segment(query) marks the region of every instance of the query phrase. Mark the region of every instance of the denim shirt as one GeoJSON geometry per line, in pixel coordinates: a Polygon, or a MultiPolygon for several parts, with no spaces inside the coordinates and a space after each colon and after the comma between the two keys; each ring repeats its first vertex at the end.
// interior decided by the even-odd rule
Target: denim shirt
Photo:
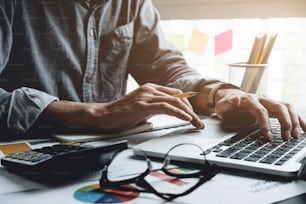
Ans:
{"type": "Polygon", "coordinates": [[[194,89],[198,84],[210,81],[210,79],[205,79],[189,67],[180,52],[166,41],[159,27],[159,15],[150,0],[19,0],[0,0],[0,123],[1,131],[6,130],[13,135],[22,135],[32,126],[46,107],[55,100],[64,100],[84,102],[107,102],[115,100],[125,94],[128,73],[132,75],[139,84],[149,82],[178,88],[185,91],[194,89]]]}

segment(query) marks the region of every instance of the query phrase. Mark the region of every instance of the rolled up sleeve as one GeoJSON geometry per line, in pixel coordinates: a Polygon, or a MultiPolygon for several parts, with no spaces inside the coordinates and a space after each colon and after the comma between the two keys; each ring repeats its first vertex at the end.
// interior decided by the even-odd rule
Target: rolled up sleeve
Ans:
{"type": "Polygon", "coordinates": [[[11,135],[18,136],[24,134],[35,122],[39,116],[48,105],[52,102],[59,99],[44,92],[38,90],[25,87],[23,87],[13,91],[9,93],[2,89],[0,89],[0,102],[1,100],[0,109],[0,114],[1,127],[6,128],[11,135]]]}

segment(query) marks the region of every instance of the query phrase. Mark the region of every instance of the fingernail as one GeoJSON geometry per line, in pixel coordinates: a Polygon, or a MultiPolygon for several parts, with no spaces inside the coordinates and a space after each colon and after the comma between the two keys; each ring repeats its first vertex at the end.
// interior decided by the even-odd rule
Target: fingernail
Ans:
{"type": "Polygon", "coordinates": [[[191,122],[193,119],[190,115],[186,114],[184,114],[182,119],[186,121],[191,122]]]}
{"type": "Polygon", "coordinates": [[[287,142],[290,138],[291,134],[292,133],[288,130],[284,132],[283,137],[287,142]]]}
{"type": "Polygon", "coordinates": [[[201,120],[197,120],[197,128],[202,129],[204,128],[204,124],[201,120]]]}
{"type": "Polygon", "coordinates": [[[300,131],[299,128],[297,128],[297,127],[293,129],[292,133],[294,138],[298,138],[299,136],[300,131]]]}
{"type": "Polygon", "coordinates": [[[273,135],[271,131],[270,130],[266,132],[268,133],[266,134],[267,136],[267,138],[270,142],[273,141],[273,135]]]}

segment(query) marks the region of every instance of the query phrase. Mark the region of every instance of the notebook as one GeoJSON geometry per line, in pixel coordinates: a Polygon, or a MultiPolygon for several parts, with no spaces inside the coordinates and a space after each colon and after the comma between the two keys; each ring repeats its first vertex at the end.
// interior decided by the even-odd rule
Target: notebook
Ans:
{"type": "MultiPolygon", "coordinates": [[[[266,142],[256,124],[254,124],[238,132],[229,132],[221,128],[220,121],[214,117],[210,117],[203,120],[205,124],[205,129],[201,130],[196,130],[190,126],[185,128],[161,137],[152,139],[135,146],[135,148],[143,150],[150,156],[159,158],[163,158],[167,151],[172,147],[181,143],[192,143],[200,145],[204,151],[207,160],[211,163],[221,167],[242,170],[290,178],[298,178],[304,175],[304,163],[306,152],[306,135],[302,131],[298,139],[292,139],[287,142],[283,141],[280,134],[280,125],[276,119],[271,119],[272,131],[274,138],[273,142],[266,142]]],[[[181,152],[177,152],[173,159],[180,161],[194,163],[203,163],[203,153],[201,152],[192,156],[185,151],[181,152]]]]}
{"type": "Polygon", "coordinates": [[[74,134],[56,134],[52,135],[57,139],[63,142],[87,142],[108,139],[132,135],[148,131],[154,131],[169,128],[173,128],[181,126],[185,126],[189,125],[189,122],[184,121],[174,117],[162,114],[151,117],[146,123],[137,126],[128,130],[121,132],[122,133],[112,134],[94,133],[78,134],[72,133],[74,134]]]}

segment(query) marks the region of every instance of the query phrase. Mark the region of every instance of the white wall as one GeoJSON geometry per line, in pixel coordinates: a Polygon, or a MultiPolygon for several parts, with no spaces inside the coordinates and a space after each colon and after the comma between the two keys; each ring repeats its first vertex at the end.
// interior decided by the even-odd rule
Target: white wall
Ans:
{"type": "Polygon", "coordinates": [[[287,17],[306,17],[306,0],[153,0],[153,2],[159,10],[162,19],[181,19],[226,18],[244,18],[287,17]]]}

